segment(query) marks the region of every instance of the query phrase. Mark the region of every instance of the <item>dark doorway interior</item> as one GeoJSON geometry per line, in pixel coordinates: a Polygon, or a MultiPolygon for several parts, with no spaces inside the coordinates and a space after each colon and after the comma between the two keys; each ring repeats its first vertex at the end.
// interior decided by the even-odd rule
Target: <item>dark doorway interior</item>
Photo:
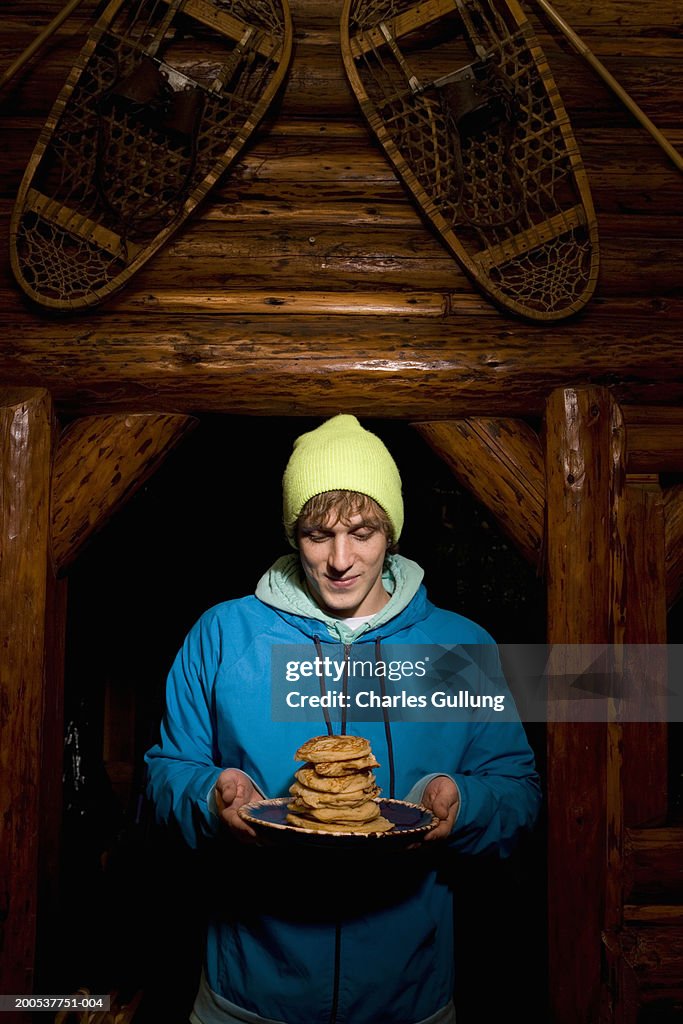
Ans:
{"type": "MultiPolygon", "coordinates": [[[[126,999],[141,988],[145,995],[135,1021],[185,1024],[201,962],[203,901],[212,898],[200,857],[186,850],[174,834],[156,825],[144,794],[142,755],[155,738],[162,707],[165,675],[187,629],[208,606],[252,591],[260,574],[287,549],[280,523],[280,478],[294,438],[320,420],[208,417],[84,552],[70,574],[65,727],[65,804],[59,905],[43,915],[36,991],[68,992],[84,984],[97,993],[118,989],[126,999]]],[[[363,420],[386,441],[398,461],[404,483],[407,519],[400,550],[423,565],[431,599],[481,622],[500,643],[543,642],[545,633],[544,586],[483,508],[457,484],[448,469],[405,422],[363,420]]],[[[509,863],[470,863],[456,879],[458,902],[459,1024],[508,1019],[516,1012],[527,1022],[546,1021],[545,872],[545,821],[530,841],[509,863]]],[[[544,778],[545,727],[532,724],[527,727],[544,778]]]]}

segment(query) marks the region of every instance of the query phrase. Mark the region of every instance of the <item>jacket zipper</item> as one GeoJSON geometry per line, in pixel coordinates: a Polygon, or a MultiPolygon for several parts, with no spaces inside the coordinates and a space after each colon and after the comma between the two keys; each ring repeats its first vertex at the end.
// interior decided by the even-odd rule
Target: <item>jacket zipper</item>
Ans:
{"type": "Polygon", "coordinates": [[[348,689],[349,667],[351,644],[344,644],[344,664],[343,687],[342,691],[344,696],[342,702],[341,735],[345,735],[347,727],[346,716],[346,709],[348,689]]]}
{"type": "Polygon", "coordinates": [[[332,1005],[330,1015],[330,1024],[335,1024],[337,1018],[339,998],[341,963],[341,948],[342,926],[339,918],[335,924],[335,941],[334,964],[333,997],[332,1005]]]}
{"type": "MultiPolygon", "coordinates": [[[[329,1024],[336,1024],[339,1002],[341,963],[341,950],[342,926],[338,916],[335,926],[335,941],[333,987],[333,997],[329,1024]]],[[[344,644],[344,657],[343,694],[346,695],[348,691],[348,685],[349,665],[351,644],[344,644]]],[[[343,700],[341,727],[341,735],[346,735],[346,700],[343,700]]]]}
{"type": "MultiPolygon", "coordinates": [[[[335,925],[335,941],[333,987],[333,996],[329,1024],[336,1024],[339,1004],[341,964],[341,952],[342,926],[338,915],[335,925]]],[[[393,754],[388,720],[385,718],[385,728],[388,743],[390,766],[390,783],[391,797],[394,797],[394,777],[393,754]]],[[[351,644],[344,644],[344,658],[343,693],[345,697],[348,693],[349,667],[351,644]]],[[[341,735],[346,735],[346,699],[342,703],[341,735]]],[[[377,654],[381,653],[378,640],[376,648],[377,654]]],[[[332,730],[331,725],[328,721],[328,729],[332,730]]],[[[315,640],[319,644],[317,636],[315,640]]]]}

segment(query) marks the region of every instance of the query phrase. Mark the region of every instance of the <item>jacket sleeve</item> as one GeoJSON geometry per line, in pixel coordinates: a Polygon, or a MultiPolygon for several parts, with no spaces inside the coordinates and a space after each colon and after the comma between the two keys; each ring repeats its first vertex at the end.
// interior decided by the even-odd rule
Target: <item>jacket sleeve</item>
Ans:
{"type": "Polygon", "coordinates": [[[541,790],[532,752],[520,723],[482,723],[476,731],[467,749],[467,756],[462,770],[451,775],[460,792],[460,806],[451,837],[451,846],[465,853],[480,853],[497,851],[502,857],[509,856],[522,833],[531,829],[537,820],[541,802],[541,790]]]}
{"type": "Polygon", "coordinates": [[[164,822],[176,821],[189,845],[196,848],[201,836],[209,836],[217,831],[220,821],[208,802],[213,787],[222,770],[215,753],[212,702],[213,683],[220,658],[220,638],[214,618],[207,613],[190,631],[173,664],[167,680],[165,709],[160,729],[160,741],[146,753],[148,795],[155,805],[157,818],[164,822]]]}
{"type": "Polygon", "coordinates": [[[448,763],[448,757],[444,757],[444,764],[435,764],[433,772],[419,780],[413,787],[408,798],[415,802],[421,802],[425,790],[430,781],[439,775],[445,775],[454,781],[460,793],[460,805],[449,841],[452,848],[467,854],[496,853],[505,858],[512,853],[522,833],[531,829],[537,820],[541,804],[541,788],[533,754],[504,679],[497,648],[486,633],[487,643],[476,645],[480,693],[489,690],[493,679],[497,694],[504,693],[508,710],[504,721],[496,720],[495,712],[481,713],[469,724],[455,724],[454,728],[468,728],[469,739],[457,764],[448,763]]]}
{"type": "Polygon", "coordinates": [[[521,726],[495,723],[482,729],[468,747],[467,767],[458,772],[436,771],[420,779],[405,797],[409,802],[422,803],[424,792],[430,782],[440,776],[446,776],[455,783],[460,795],[460,805],[449,841],[453,849],[469,854],[497,852],[503,858],[512,853],[522,833],[531,829],[537,820],[541,802],[541,789],[532,754],[521,726]]]}

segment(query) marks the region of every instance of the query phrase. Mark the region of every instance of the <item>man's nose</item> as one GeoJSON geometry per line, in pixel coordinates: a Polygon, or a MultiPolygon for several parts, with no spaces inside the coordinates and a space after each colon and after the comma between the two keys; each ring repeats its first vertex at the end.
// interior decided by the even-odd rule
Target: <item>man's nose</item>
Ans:
{"type": "Polygon", "coordinates": [[[352,560],[351,548],[348,537],[344,535],[337,535],[333,539],[329,554],[329,566],[339,573],[350,567],[352,560]]]}

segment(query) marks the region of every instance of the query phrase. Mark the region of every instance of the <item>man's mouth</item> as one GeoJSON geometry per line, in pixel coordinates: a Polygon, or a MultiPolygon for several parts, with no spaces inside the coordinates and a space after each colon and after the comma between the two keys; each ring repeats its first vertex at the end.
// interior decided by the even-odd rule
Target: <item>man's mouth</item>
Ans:
{"type": "Polygon", "coordinates": [[[327,577],[328,585],[334,589],[343,590],[350,588],[357,580],[359,576],[354,576],[348,578],[338,579],[327,577]]]}

